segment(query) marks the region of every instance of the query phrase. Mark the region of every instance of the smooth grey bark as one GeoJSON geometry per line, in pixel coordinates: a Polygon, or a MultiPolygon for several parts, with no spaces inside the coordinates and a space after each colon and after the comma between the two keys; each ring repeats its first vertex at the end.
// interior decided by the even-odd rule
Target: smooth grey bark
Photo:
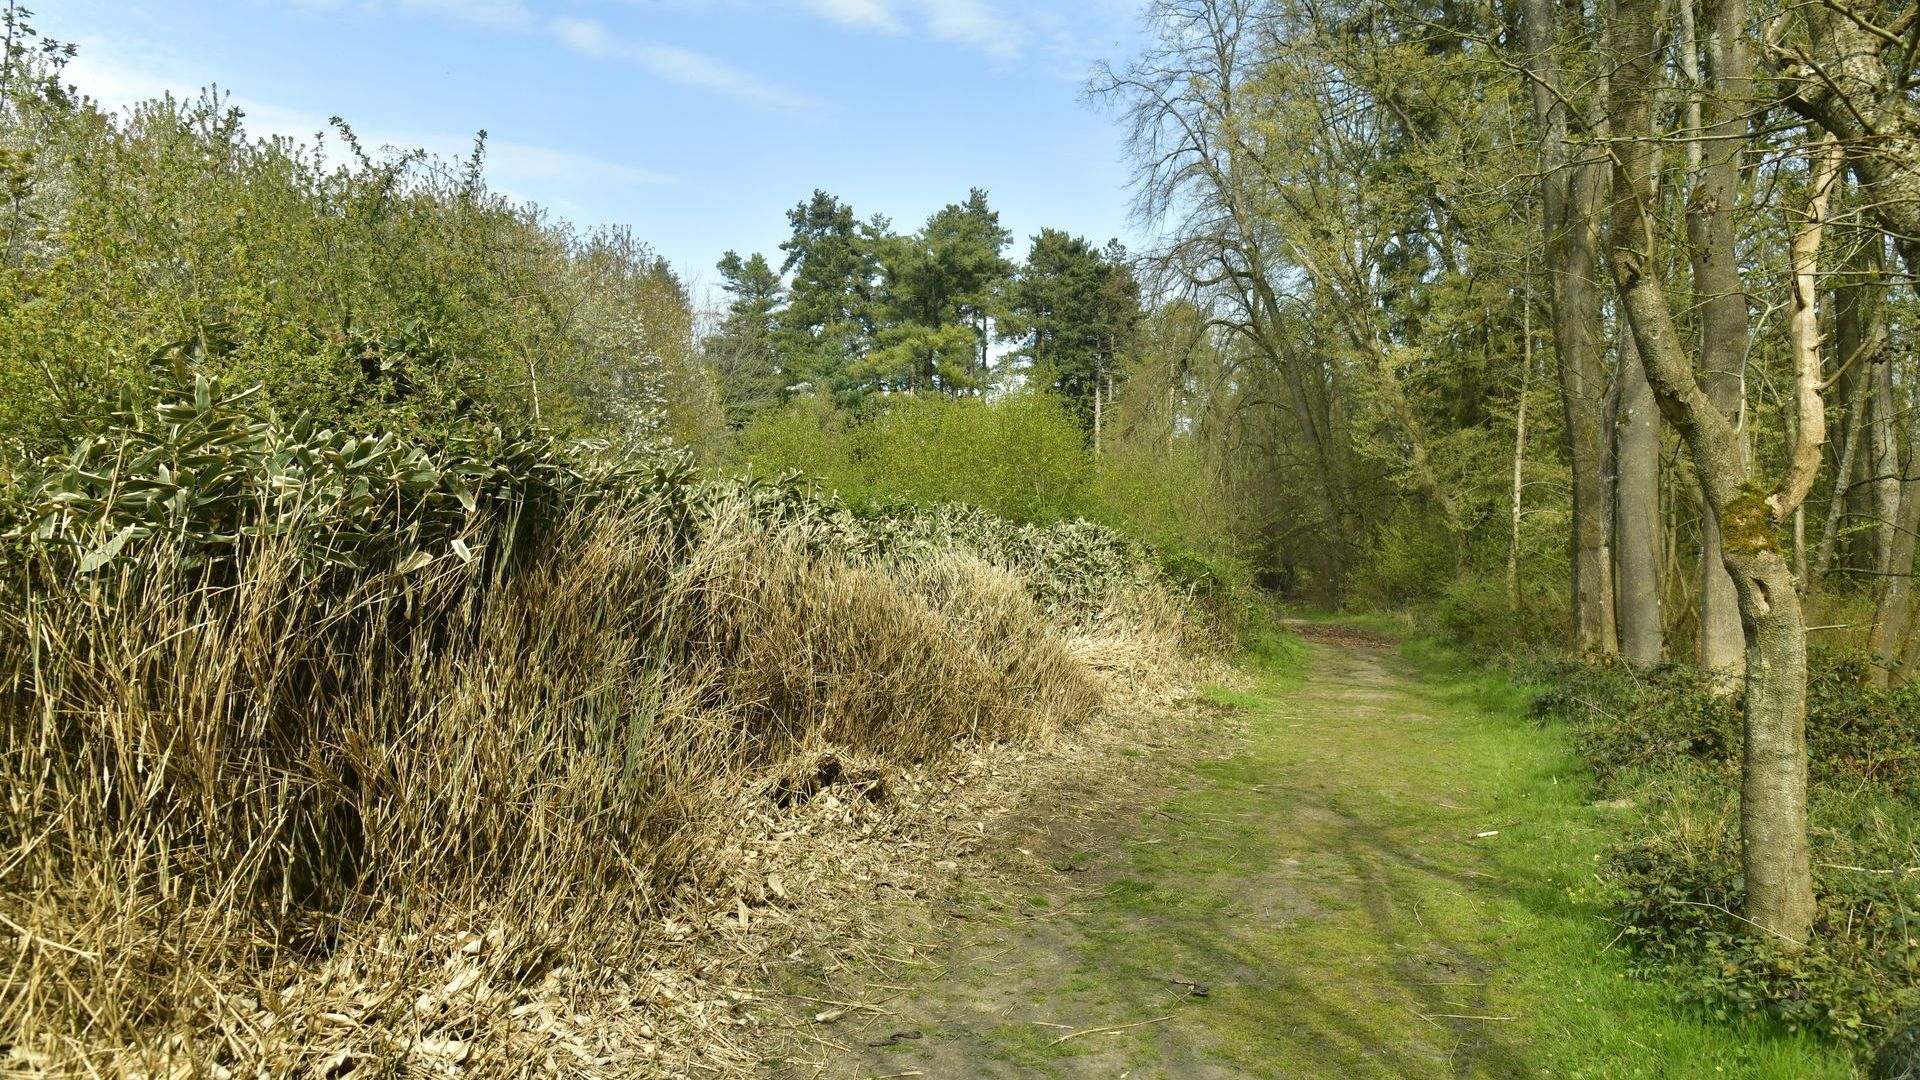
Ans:
{"type": "MultiPolygon", "coordinates": [[[[1871,487],[1863,482],[1870,474],[1866,467],[1872,451],[1865,448],[1871,410],[1872,378],[1865,365],[1854,364],[1840,371],[1835,388],[1835,398],[1845,404],[1839,437],[1834,444],[1841,459],[1836,461],[1830,516],[1836,519],[1840,535],[1834,540],[1839,571],[1859,573],[1868,569],[1877,562],[1877,554],[1872,548],[1873,538],[1856,527],[1873,513],[1871,487]]],[[[1841,356],[1849,353],[1849,345],[1857,336],[1856,305],[1850,295],[1858,290],[1843,288],[1834,289],[1836,338],[1841,356]]],[[[1824,577],[1827,567],[1821,566],[1817,576],[1824,577]]]]}
{"type": "Polygon", "coordinates": [[[1856,244],[1831,291],[1832,327],[1840,369],[1836,375],[1837,394],[1846,404],[1828,520],[1828,532],[1838,531],[1838,538],[1824,536],[1815,578],[1823,578],[1829,567],[1828,548],[1833,546],[1843,568],[1872,580],[1877,595],[1892,563],[1894,526],[1901,497],[1899,431],[1893,381],[1887,361],[1886,284],[1884,273],[1884,239],[1875,231],[1866,242],[1856,244]]]}
{"type": "Polygon", "coordinates": [[[1660,423],[1656,404],[1629,327],[1622,318],[1618,337],[1616,375],[1619,390],[1615,429],[1615,535],[1613,545],[1616,572],[1614,586],[1621,652],[1628,660],[1641,665],[1657,664],[1663,657],[1664,625],[1659,576],[1662,522],[1660,510],[1660,423]]]}
{"type": "MultiPolygon", "coordinates": [[[[1870,661],[1868,672],[1870,682],[1882,688],[1890,684],[1892,675],[1910,670],[1912,665],[1904,663],[1905,645],[1911,629],[1912,581],[1915,560],[1916,530],[1920,530],[1920,476],[1909,476],[1903,480],[1890,542],[1885,585],[1878,595],[1875,614],[1868,641],[1870,661]]],[[[1907,430],[1909,472],[1920,472],[1920,423],[1910,421],[1907,430]]]]}
{"type": "Polygon", "coordinates": [[[1614,65],[1609,107],[1616,165],[1616,191],[1608,232],[1610,268],[1656,399],[1688,448],[1705,497],[1722,525],[1721,559],[1735,587],[1745,640],[1747,668],[1741,799],[1742,859],[1746,892],[1744,917],[1749,923],[1796,945],[1806,942],[1814,912],[1807,830],[1805,723],[1806,664],[1804,623],[1795,581],[1777,530],[1795,508],[1804,473],[1799,445],[1783,487],[1769,497],[1753,483],[1739,433],[1693,369],[1657,272],[1655,204],[1651,172],[1653,88],[1657,61],[1655,0],[1619,0],[1608,59],[1614,65]]]}
{"type": "Polygon", "coordinates": [[[1873,566],[1877,578],[1889,574],[1891,565],[1893,524],[1898,512],[1901,469],[1897,440],[1896,406],[1891,366],[1884,356],[1878,356],[1870,366],[1871,404],[1866,433],[1870,456],[1868,462],[1870,476],[1873,566]]]}
{"type": "Polygon", "coordinates": [[[1527,429],[1527,417],[1533,368],[1532,283],[1529,276],[1525,291],[1522,310],[1523,338],[1522,348],[1523,360],[1522,378],[1516,415],[1510,503],[1510,542],[1506,572],[1506,586],[1510,613],[1517,616],[1522,608],[1520,581],[1520,557],[1524,486],[1524,471],[1527,429]]]}
{"type": "Polygon", "coordinates": [[[1602,314],[1598,259],[1599,225],[1610,178],[1603,156],[1577,152],[1570,139],[1571,117],[1561,67],[1556,52],[1558,32],[1554,0],[1522,0],[1522,22],[1540,152],[1546,271],[1550,287],[1553,335],[1573,478],[1572,567],[1572,612],[1577,646],[1582,653],[1608,655],[1618,651],[1606,520],[1610,502],[1605,462],[1608,446],[1602,314]]]}
{"type": "MultiPolygon", "coordinates": [[[[1705,0],[1704,11],[1704,82],[1716,91],[1711,94],[1696,93],[1700,137],[1689,143],[1699,149],[1686,210],[1686,237],[1698,318],[1698,369],[1708,397],[1724,416],[1735,421],[1746,454],[1744,426],[1737,423],[1743,408],[1745,359],[1749,340],[1747,299],[1738,264],[1734,220],[1744,168],[1749,110],[1753,94],[1753,60],[1745,35],[1746,0],[1705,0]]],[[[1717,515],[1703,525],[1699,659],[1704,667],[1724,673],[1723,686],[1734,687],[1744,659],[1745,643],[1738,615],[1736,590],[1719,554],[1721,531],[1717,515]]]]}

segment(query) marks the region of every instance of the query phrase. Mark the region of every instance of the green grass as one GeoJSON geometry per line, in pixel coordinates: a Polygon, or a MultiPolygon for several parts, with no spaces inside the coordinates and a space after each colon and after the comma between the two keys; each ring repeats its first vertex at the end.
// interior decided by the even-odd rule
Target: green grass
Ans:
{"type": "Polygon", "coordinates": [[[1403,641],[1397,654],[1266,633],[1246,641],[1234,686],[1207,689],[1209,708],[1238,714],[1179,765],[1142,815],[1099,825],[1046,857],[1052,870],[1017,888],[984,884],[962,890],[975,940],[948,958],[951,975],[918,985],[900,1022],[925,1025],[932,1038],[885,1060],[929,1074],[1005,1077],[1292,1078],[1546,1077],[1579,1080],[1751,1077],[1767,1080],[1839,1080],[1854,1075],[1844,1048],[1756,1023],[1726,1023],[1676,1007],[1673,987],[1627,977],[1597,860],[1641,811],[1598,804],[1592,779],[1562,730],[1542,728],[1527,715],[1535,693],[1423,640],[1403,641]]]}
{"type": "MultiPolygon", "coordinates": [[[[1466,1075],[1594,1078],[1729,1076],[1796,1079],[1851,1076],[1846,1053],[1828,1044],[1754,1024],[1728,1025],[1677,1010],[1669,986],[1626,979],[1594,874],[1598,854],[1618,833],[1623,812],[1597,805],[1583,766],[1560,732],[1539,729],[1525,714],[1533,692],[1421,641],[1406,644],[1395,677],[1355,690],[1320,676],[1339,651],[1272,635],[1251,644],[1244,659],[1253,689],[1206,693],[1218,705],[1244,709],[1250,734],[1241,754],[1192,766],[1197,784],[1163,806],[1164,833],[1130,845],[1126,864],[1087,916],[1083,971],[1114,987],[1154,987],[1179,968],[1182,977],[1215,983],[1210,996],[1183,1004],[1178,1024],[1246,1075],[1438,1076],[1442,1055],[1466,1075]]],[[[1039,1048],[1026,1046],[1023,1060],[1044,1060],[1039,1048]]]]}
{"type": "Polygon", "coordinates": [[[1476,670],[1434,642],[1415,641],[1402,650],[1420,673],[1427,697],[1468,737],[1461,758],[1491,781],[1507,806],[1525,806],[1526,827],[1502,834],[1491,861],[1501,889],[1493,901],[1506,918],[1510,978],[1497,998],[1503,1007],[1522,1014],[1543,1075],[1602,1078],[1724,1075],[1763,1078],[1851,1077],[1847,1052],[1817,1038],[1754,1022],[1730,1024],[1675,1008],[1673,986],[1627,978],[1594,873],[1601,851],[1622,831],[1621,811],[1597,804],[1586,771],[1562,731],[1540,729],[1525,714],[1536,688],[1517,686],[1502,675],[1476,670]]]}

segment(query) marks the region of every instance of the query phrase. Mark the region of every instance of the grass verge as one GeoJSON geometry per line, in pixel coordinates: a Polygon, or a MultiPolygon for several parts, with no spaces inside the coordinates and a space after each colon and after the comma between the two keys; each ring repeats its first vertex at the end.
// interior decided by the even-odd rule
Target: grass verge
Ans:
{"type": "Polygon", "coordinates": [[[1506,830],[1486,849],[1500,894],[1490,901],[1500,913],[1498,933],[1482,937],[1486,947],[1505,958],[1491,1003],[1522,1017],[1516,1030],[1534,1049],[1540,1075],[1587,1078],[1717,1076],[1777,1079],[1853,1076],[1849,1054],[1827,1041],[1756,1020],[1725,1021],[1675,1006],[1676,989],[1662,982],[1629,977],[1627,958],[1609,917],[1612,905],[1598,871],[1606,849],[1620,838],[1636,809],[1597,799],[1592,777],[1563,729],[1541,727],[1528,717],[1528,706],[1539,688],[1517,684],[1505,675],[1477,668],[1443,646],[1425,640],[1408,643],[1402,651],[1420,675],[1423,694],[1464,736],[1457,762],[1492,790],[1524,825],[1506,830]]]}

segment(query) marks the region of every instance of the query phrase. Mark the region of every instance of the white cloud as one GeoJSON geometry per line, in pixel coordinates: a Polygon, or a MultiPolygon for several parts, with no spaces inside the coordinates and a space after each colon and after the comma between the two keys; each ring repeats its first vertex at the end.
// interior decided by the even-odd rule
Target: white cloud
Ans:
{"type": "Polygon", "coordinates": [[[603,24],[593,19],[562,18],[553,20],[548,27],[553,36],[569,49],[590,57],[605,58],[614,53],[615,43],[603,24]]]}
{"type": "Polygon", "coordinates": [[[1026,34],[1023,24],[1004,15],[980,0],[923,0],[920,4],[930,32],[935,38],[977,48],[994,56],[1007,59],[1018,57],[1024,45],[1026,34]]]}
{"type": "Polygon", "coordinates": [[[985,0],[799,0],[804,9],[827,20],[853,28],[896,34],[919,31],[932,39],[973,48],[1000,59],[1014,59],[1022,54],[1030,34],[1023,20],[1006,15],[985,0]]]}
{"type": "Polygon", "coordinates": [[[523,0],[251,0],[255,6],[284,6],[308,12],[356,11],[363,14],[378,15],[393,11],[435,17],[482,27],[511,29],[526,28],[537,23],[536,16],[523,0]]]}
{"type": "Polygon", "coordinates": [[[688,49],[620,38],[595,19],[564,18],[552,20],[547,27],[555,39],[572,51],[593,58],[618,60],[631,63],[666,81],[713,92],[747,102],[793,112],[808,112],[819,108],[819,101],[706,55],[688,49]]]}
{"type": "Polygon", "coordinates": [[[890,7],[889,0],[805,0],[805,6],[810,10],[832,21],[859,28],[877,30],[888,33],[901,33],[905,27],[890,7]]]}

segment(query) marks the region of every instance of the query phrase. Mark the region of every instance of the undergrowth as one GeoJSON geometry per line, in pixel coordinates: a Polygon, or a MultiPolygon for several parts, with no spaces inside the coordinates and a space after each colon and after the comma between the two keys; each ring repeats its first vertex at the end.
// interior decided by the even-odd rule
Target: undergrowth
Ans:
{"type": "Polygon", "coordinates": [[[802,752],[897,764],[931,759],[970,742],[1037,739],[1098,711],[1113,683],[1166,671],[1195,640],[1192,601],[1164,586],[1148,552],[1088,523],[1018,526],[962,509],[861,516],[795,482],[703,481],[677,458],[614,459],[528,433],[478,432],[431,446],[344,434],[276,417],[203,377],[125,409],[71,451],[8,470],[0,484],[8,557],[0,584],[0,707],[5,709],[0,826],[1,1040],[14,1060],[47,1072],[346,1076],[458,1064],[472,1074],[517,1074],[542,1055],[539,988],[613,969],[687,894],[726,895],[728,867],[710,858],[741,787],[802,752]]]}
{"type": "Polygon", "coordinates": [[[1597,666],[1563,660],[1535,662],[1525,674],[1549,687],[1533,704],[1537,717],[1567,722],[1606,795],[1642,805],[1636,824],[1606,860],[1606,882],[1637,974],[1665,978],[1690,1003],[1717,1017],[1756,1015],[1844,1040],[1866,1056],[1920,1016],[1920,779],[1920,689],[1879,690],[1856,681],[1852,667],[1839,658],[1816,656],[1810,676],[1807,726],[1811,773],[1811,820],[1818,916],[1807,948],[1785,952],[1738,918],[1744,897],[1739,856],[1738,805],[1741,722],[1738,699],[1715,695],[1704,672],[1677,665],[1642,672],[1624,664],[1597,666]]]}

